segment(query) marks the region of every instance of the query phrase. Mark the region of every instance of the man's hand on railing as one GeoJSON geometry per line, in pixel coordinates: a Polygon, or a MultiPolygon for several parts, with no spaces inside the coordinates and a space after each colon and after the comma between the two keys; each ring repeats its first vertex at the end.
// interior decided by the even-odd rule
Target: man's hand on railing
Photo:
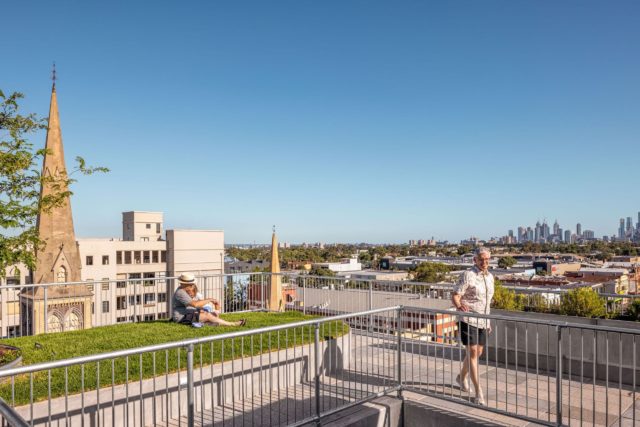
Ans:
{"type": "Polygon", "coordinates": [[[457,307],[455,308],[459,311],[468,312],[470,311],[468,306],[463,302],[461,301],[457,307]]]}

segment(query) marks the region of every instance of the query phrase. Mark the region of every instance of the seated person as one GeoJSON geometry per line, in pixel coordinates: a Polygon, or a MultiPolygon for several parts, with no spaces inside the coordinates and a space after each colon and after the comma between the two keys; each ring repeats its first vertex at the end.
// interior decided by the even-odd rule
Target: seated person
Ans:
{"type": "Polygon", "coordinates": [[[214,299],[206,299],[198,300],[194,299],[196,294],[195,289],[195,278],[193,274],[185,273],[178,278],[179,286],[173,296],[173,313],[172,320],[178,323],[189,324],[199,323],[212,325],[231,326],[243,326],[247,323],[245,319],[234,322],[228,322],[213,314],[202,310],[203,307],[208,304],[220,304],[214,299]]]}

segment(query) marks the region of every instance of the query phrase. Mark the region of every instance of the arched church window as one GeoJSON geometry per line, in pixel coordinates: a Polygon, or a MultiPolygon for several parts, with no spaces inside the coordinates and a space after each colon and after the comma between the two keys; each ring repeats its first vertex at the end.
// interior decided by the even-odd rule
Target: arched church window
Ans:
{"type": "Polygon", "coordinates": [[[65,267],[64,266],[60,266],[57,273],[56,282],[60,283],[65,282],[67,282],[67,271],[65,267]]]}

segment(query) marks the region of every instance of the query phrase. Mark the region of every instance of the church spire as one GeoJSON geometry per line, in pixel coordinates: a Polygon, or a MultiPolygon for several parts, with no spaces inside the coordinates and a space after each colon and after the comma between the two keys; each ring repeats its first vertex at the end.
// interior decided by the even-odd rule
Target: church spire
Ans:
{"type": "Polygon", "coordinates": [[[274,311],[283,311],[282,291],[282,287],[280,273],[280,266],[278,250],[278,242],[276,234],[275,225],[273,227],[271,250],[271,265],[270,288],[268,306],[269,310],[274,311]]]}
{"type": "MultiPolygon", "coordinates": [[[[54,207],[48,211],[41,211],[38,216],[37,223],[38,235],[45,245],[37,251],[37,265],[34,279],[34,283],[46,283],[76,281],[80,281],[80,258],[75,237],[70,200],[68,194],[59,206],[54,207]]],[[[67,174],[59,117],[57,98],[55,87],[55,64],[52,75],[53,80],[44,157],[43,162],[40,200],[61,192],[67,192],[68,188],[66,184],[67,174]]]]}

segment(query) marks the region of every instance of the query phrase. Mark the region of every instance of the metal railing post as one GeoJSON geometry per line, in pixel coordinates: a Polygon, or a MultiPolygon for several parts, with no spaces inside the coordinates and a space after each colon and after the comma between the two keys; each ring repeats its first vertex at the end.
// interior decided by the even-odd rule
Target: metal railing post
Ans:
{"type": "Polygon", "coordinates": [[[368,295],[368,310],[371,310],[373,307],[373,282],[371,281],[369,282],[368,295]]]}
{"type": "Polygon", "coordinates": [[[265,301],[266,295],[265,290],[265,283],[264,278],[266,273],[261,273],[261,277],[260,275],[261,281],[261,310],[265,311],[265,301]]]}
{"type": "Polygon", "coordinates": [[[315,395],[316,411],[316,419],[317,425],[320,425],[320,364],[320,350],[319,346],[320,342],[319,331],[320,331],[320,327],[319,323],[314,323],[314,350],[315,372],[315,395]]]}
{"type": "Polygon", "coordinates": [[[306,314],[306,278],[303,277],[302,280],[302,286],[303,292],[302,298],[303,298],[302,302],[303,306],[303,314],[307,315],[306,314]]]}
{"type": "Polygon", "coordinates": [[[47,333],[48,331],[48,287],[44,287],[44,332],[47,333]]]}
{"type": "Polygon", "coordinates": [[[190,343],[187,347],[187,407],[187,419],[188,417],[187,426],[193,427],[195,418],[194,405],[194,383],[193,374],[194,360],[193,362],[194,345],[190,343]]]}
{"type": "Polygon", "coordinates": [[[556,325],[557,346],[556,355],[556,426],[562,426],[563,419],[562,400],[562,326],[556,325]]]}
{"type": "Polygon", "coordinates": [[[402,381],[402,328],[402,307],[397,308],[397,322],[396,327],[398,336],[397,339],[397,380],[399,389],[398,390],[398,398],[402,398],[402,390],[403,386],[402,381]]]}

